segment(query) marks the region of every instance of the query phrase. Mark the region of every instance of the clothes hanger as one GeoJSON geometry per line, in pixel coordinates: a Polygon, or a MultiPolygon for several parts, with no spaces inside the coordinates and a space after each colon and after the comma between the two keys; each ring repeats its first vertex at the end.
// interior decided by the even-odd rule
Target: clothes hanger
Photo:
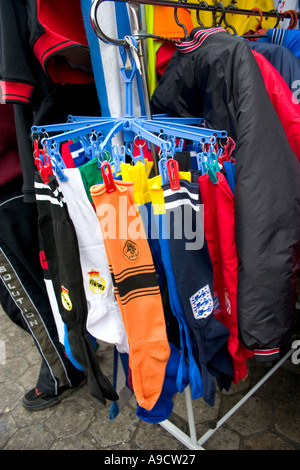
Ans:
{"type": "Polygon", "coordinates": [[[263,14],[261,9],[257,7],[252,8],[252,11],[257,11],[259,13],[260,17],[259,23],[258,24],[255,29],[254,34],[257,34],[259,29],[261,29],[261,27],[263,19],[263,14]]]}
{"type": "MultiPolygon", "coordinates": [[[[256,39],[264,37],[267,37],[267,29],[261,29],[262,21],[263,21],[263,13],[261,9],[257,7],[253,7],[251,11],[256,12],[259,14],[260,18],[259,22],[256,27],[255,31],[251,30],[244,34],[242,37],[248,39],[256,39]],[[260,29],[261,30],[261,34],[260,31],[260,29]]],[[[278,14],[277,16],[277,22],[278,20],[278,14]]]]}
{"type": "Polygon", "coordinates": [[[216,3],[215,7],[221,8],[222,12],[221,11],[221,16],[218,25],[219,27],[223,21],[224,25],[225,23],[226,28],[227,28],[231,29],[234,35],[236,36],[238,35],[236,29],[231,25],[227,22],[226,17],[226,10],[224,4],[221,2],[217,2],[219,3],[216,3]]]}
{"type": "MultiPolygon", "coordinates": [[[[196,18],[198,23],[201,27],[205,28],[204,24],[201,22],[200,17],[200,10],[196,10],[196,18]]],[[[208,7],[208,3],[205,1],[201,1],[200,3],[199,1],[199,6],[206,8],[208,7]]]]}
{"type": "Polygon", "coordinates": [[[275,24],[274,28],[277,28],[279,26],[280,18],[279,12],[276,10],[271,10],[270,12],[271,14],[275,13],[277,18],[276,24],[275,24]]]}
{"type": "Polygon", "coordinates": [[[259,14],[260,18],[258,23],[254,31],[252,30],[250,30],[242,36],[245,38],[252,39],[258,39],[258,37],[266,37],[267,31],[267,29],[262,29],[261,27],[263,19],[263,13],[261,9],[257,7],[253,7],[251,11],[256,12],[259,14]]]}
{"type": "Polygon", "coordinates": [[[184,33],[184,37],[179,40],[183,41],[189,36],[185,25],[179,21],[178,16],[177,7],[175,7],[174,10],[174,17],[177,24],[183,29],[184,33]]]}
{"type": "MultiPolygon", "coordinates": [[[[298,13],[294,10],[289,10],[281,14],[276,10],[270,10],[269,14],[273,16],[276,15],[277,20],[276,23],[273,28],[276,29],[279,25],[280,20],[282,20],[286,17],[290,17],[290,23],[288,28],[286,29],[293,29],[297,26],[298,20],[298,13]]],[[[242,36],[243,38],[248,39],[254,39],[263,38],[267,37],[267,34],[258,32],[262,22],[263,12],[258,8],[253,8],[252,11],[256,11],[260,14],[260,18],[261,20],[254,33],[254,34],[246,34],[242,36]]],[[[260,31],[265,31],[265,28],[260,31]]]]}
{"type": "Polygon", "coordinates": [[[288,17],[289,15],[290,19],[290,23],[287,29],[295,29],[296,25],[297,27],[298,17],[297,12],[294,10],[288,10],[284,12],[284,16],[288,17]]]}

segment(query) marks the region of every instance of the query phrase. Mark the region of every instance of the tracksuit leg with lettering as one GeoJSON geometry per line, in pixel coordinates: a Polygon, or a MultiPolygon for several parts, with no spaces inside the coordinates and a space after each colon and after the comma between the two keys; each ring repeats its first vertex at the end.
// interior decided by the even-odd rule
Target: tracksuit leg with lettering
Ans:
{"type": "Polygon", "coordinates": [[[50,174],[49,184],[44,184],[38,172],[35,174],[35,189],[39,215],[39,229],[42,242],[60,313],[63,321],[68,326],[68,338],[74,359],[83,367],[87,378],[90,394],[106,405],[106,399],[113,400],[118,398],[113,386],[102,372],[89,334],[86,329],[87,311],[87,302],[84,290],[77,237],[73,222],[70,218],[67,207],[55,176],[50,174]]]}
{"type": "Polygon", "coordinates": [[[203,398],[210,406],[214,404],[216,386],[214,380],[215,376],[220,389],[230,389],[233,373],[232,360],[229,354],[227,346],[229,331],[221,322],[214,317],[213,286],[213,270],[206,242],[204,237],[203,218],[200,201],[198,185],[181,179],[179,190],[174,191],[170,188],[170,184],[163,185],[166,212],[168,216],[170,235],[170,252],[177,286],[187,319],[194,337],[195,356],[200,368],[203,385],[203,398]]]}

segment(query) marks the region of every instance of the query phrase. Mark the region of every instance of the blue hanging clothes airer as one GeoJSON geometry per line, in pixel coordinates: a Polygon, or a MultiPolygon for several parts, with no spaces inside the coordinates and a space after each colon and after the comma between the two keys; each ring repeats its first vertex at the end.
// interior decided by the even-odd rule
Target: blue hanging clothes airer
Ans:
{"type": "MultiPolygon", "coordinates": [[[[42,144],[46,146],[53,160],[59,179],[65,178],[63,173],[64,163],[59,153],[60,144],[68,140],[77,139],[85,143],[85,152],[93,154],[95,143],[88,144],[87,135],[101,135],[101,141],[97,146],[98,155],[103,155],[113,136],[122,131],[124,135],[124,144],[127,155],[133,157],[132,145],[137,136],[155,146],[159,149],[172,155],[172,147],[176,138],[180,139],[180,145],[183,138],[200,145],[207,144],[215,143],[216,137],[227,137],[226,131],[217,131],[195,126],[196,125],[203,125],[203,118],[170,118],[165,115],[159,115],[149,121],[146,116],[136,117],[132,116],[132,82],[136,73],[140,72],[139,59],[137,53],[137,42],[135,38],[127,36],[121,47],[127,48],[128,57],[125,65],[121,70],[126,86],[126,112],[124,117],[119,118],[75,117],[69,116],[69,122],[61,124],[45,126],[34,126],[31,132],[43,134],[42,144]],[[169,136],[168,139],[160,138],[161,134],[169,136]]],[[[116,162],[118,167],[118,154],[115,154],[116,162]]],[[[138,160],[142,160],[142,153],[138,160]]]]}
{"type": "MultiPolygon", "coordinates": [[[[61,179],[65,178],[63,171],[64,163],[59,153],[60,146],[63,142],[71,140],[78,140],[85,143],[85,152],[89,155],[95,155],[95,150],[99,158],[99,165],[107,159],[104,155],[108,145],[112,148],[112,138],[122,131],[126,156],[130,156],[133,161],[143,161],[143,155],[141,150],[140,155],[133,160],[133,142],[136,137],[143,139],[150,144],[152,150],[154,147],[156,152],[162,153],[168,158],[174,156],[174,143],[178,138],[180,146],[184,139],[191,142],[196,146],[211,145],[215,143],[217,138],[227,138],[226,131],[212,130],[204,127],[205,120],[201,118],[174,118],[163,114],[155,116],[151,116],[147,110],[146,115],[138,117],[133,116],[132,98],[132,84],[137,73],[143,74],[143,62],[139,60],[137,39],[132,36],[127,36],[121,40],[113,40],[104,36],[93,16],[95,12],[92,5],[91,14],[91,22],[98,37],[106,42],[120,46],[120,54],[124,57],[125,52],[128,58],[121,69],[121,73],[125,83],[125,115],[119,118],[103,117],[74,116],[70,115],[67,123],[48,126],[33,127],[32,132],[41,133],[45,136],[41,141],[51,155],[57,175],[61,179]],[[100,141],[95,148],[95,142],[88,143],[88,135],[97,135],[100,141]],[[161,138],[162,134],[167,138],[161,138]]],[[[120,163],[119,158],[122,155],[116,152],[113,159],[114,160],[113,171],[115,175],[120,163]]],[[[154,170],[158,175],[158,166],[155,152],[153,162],[154,170]]],[[[167,175],[164,167],[161,174],[167,175]]],[[[164,166],[164,159],[159,166],[164,166]]],[[[148,106],[144,105],[146,110],[148,106]]]]}

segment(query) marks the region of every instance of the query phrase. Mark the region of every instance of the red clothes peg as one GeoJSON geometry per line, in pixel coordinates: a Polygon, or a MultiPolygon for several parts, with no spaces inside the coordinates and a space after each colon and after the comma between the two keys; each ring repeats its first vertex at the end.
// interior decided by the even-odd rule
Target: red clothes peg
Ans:
{"type": "Polygon", "coordinates": [[[116,190],[116,188],[115,184],[113,180],[113,176],[111,170],[110,164],[106,161],[101,163],[101,170],[103,178],[103,181],[105,185],[107,194],[108,193],[110,193],[116,190]]]}
{"type": "Polygon", "coordinates": [[[35,165],[36,165],[42,179],[46,185],[49,181],[49,175],[53,175],[53,171],[51,161],[45,147],[42,149],[39,148],[37,139],[35,139],[34,142],[34,151],[33,153],[35,165]]]}
{"type": "Polygon", "coordinates": [[[222,154],[218,159],[221,164],[225,161],[229,161],[231,159],[231,155],[236,146],[236,144],[232,138],[230,137],[228,137],[226,145],[224,146],[224,150],[222,154]]]}
{"type": "Polygon", "coordinates": [[[174,159],[171,158],[167,160],[167,170],[169,178],[170,185],[172,190],[176,190],[180,189],[179,170],[179,162],[174,159]]]}

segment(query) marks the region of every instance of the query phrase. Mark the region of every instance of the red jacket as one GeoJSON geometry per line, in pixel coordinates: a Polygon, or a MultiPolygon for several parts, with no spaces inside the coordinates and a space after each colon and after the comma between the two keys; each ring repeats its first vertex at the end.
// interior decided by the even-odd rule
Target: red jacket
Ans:
{"type": "Polygon", "coordinates": [[[292,92],[281,75],[267,59],[261,54],[254,50],[252,51],[261,71],[267,91],[279,118],[282,124],[291,147],[297,156],[300,163],[300,105],[296,100],[292,92]]]}

